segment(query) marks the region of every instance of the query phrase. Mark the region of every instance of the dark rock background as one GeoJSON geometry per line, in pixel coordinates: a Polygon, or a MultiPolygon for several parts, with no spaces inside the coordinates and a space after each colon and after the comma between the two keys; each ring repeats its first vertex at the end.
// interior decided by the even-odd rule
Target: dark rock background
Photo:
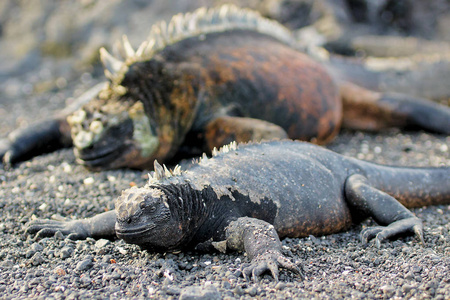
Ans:
{"type": "MultiPolygon", "coordinates": [[[[0,292],[2,298],[134,298],[150,297],[195,298],[249,298],[254,296],[273,299],[296,298],[334,299],[339,298],[387,298],[450,299],[450,237],[449,232],[450,206],[443,206],[415,209],[416,215],[424,219],[426,246],[419,245],[417,239],[409,237],[383,244],[379,250],[372,244],[362,246],[357,236],[362,228],[374,224],[370,221],[354,226],[349,232],[323,237],[283,240],[286,254],[303,265],[307,278],[303,281],[282,270],[280,283],[273,282],[267,274],[260,283],[245,282],[238,270],[249,260],[241,254],[196,253],[160,254],[148,253],[121,241],[91,240],[74,242],[57,236],[37,241],[24,234],[23,225],[34,216],[44,218],[55,216],[73,218],[88,217],[113,208],[113,199],[124,189],[133,184],[144,185],[147,172],[120,170],[92,173],[77,165],[70,148],[32,159],[7,171],[0,169],[0,292]]],[[[9,132],[51,115],[97,82],[104,80],[102,69],[98,61],[98,50],[102,45],[110,49],[115,41],[126,33],[135,47],[146,37],[151,25],[157,20],[170,18],[173,14],[225,2],[200,0],[135,1],[53,1],[49,0],[25,1],[3,0],[0,4],[0,138],[6,137],[9,132]]],[[[322,44],[349,54],[368,55],[367,51],[353,48],[356,37],[384,34],[399,36],[411,36],[436,42],[450,42],[449,2],[444,0],[428,1],[370,1],[246,0],[235,2],[258,10],[265,15],[279,20],[295,31],[307,25],[314,29],[322,44]]],[[[362,159],[389,164],[427,166],[450,165],[449,143],[450,137],[419,132],[390,131],[375,134],[345,131],[328,147],[338,152],[362,159]]],[[[318,43],[315,38],[307,42],[318,43]]]]}

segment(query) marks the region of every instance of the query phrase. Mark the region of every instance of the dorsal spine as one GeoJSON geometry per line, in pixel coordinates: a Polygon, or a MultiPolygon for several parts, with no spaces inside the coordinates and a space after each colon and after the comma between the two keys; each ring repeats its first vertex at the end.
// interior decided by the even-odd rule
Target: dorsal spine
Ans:
{"type": "Polygon", "coordinates": [[[181,14],[174,15],[169,23],[162,21],[152,26],[149,36],[135,51],[130,44],[126,36],[123,37],[122,43],[117,43],[119,53],[121,57],[117,58],[113,56],[104,48],[100,48],[100,56],[105,68],[105,76],[109,78],[113,83],[120,84],[130,65],[136,62],[148,60],[167,46],[191,37],[201,36],[210,33],[227,31],[236,29],[247,30],[251,30],[271,36],[287,44],[295,43],[291,33],[287,28],[275,21],[262,17],[259,13],[249,9],[239,8],[233,5],[223,5],[223,6],[208,9],[204,7],[198,9],[191,13],[181,14]]]}

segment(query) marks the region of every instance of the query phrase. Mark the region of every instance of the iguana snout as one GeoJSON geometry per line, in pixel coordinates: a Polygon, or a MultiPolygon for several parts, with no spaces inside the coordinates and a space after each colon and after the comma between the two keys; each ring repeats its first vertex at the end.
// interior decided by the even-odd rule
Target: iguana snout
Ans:
{"type": "Polygon", "coordinates": [[[71,135],[75,149],[74,151],[78,162],[91,170],[109,169],[135,165],[140,166],[153,161],[153,156],[159,145],[158,138],[151,125],[149,120],[144,111],[142,102],[129,100],[126,95],[111,99],[105,100],[106,96],[103,94],[108,92],[102,91],[99,96],[68,117],[67,121],[71,128],[71,135]]]}
{"type": "Polygon", "coordinates": [[[164,192],[158,189],[139,188],[133,187],[123,192],[121,196],[117,199],[115,204],[116,216],[116,226],[115,224],[116,235],[128,243],[136,244],[146,249],[156,250],[166,248],[175,245],[179,242],[181,234],[181,230],[174,220],[169,208],[167,197],[164,192]]]}

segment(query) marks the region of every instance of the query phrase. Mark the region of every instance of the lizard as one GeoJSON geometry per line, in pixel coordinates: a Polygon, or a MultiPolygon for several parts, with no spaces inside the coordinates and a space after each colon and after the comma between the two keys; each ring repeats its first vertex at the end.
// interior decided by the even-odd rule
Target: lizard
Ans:
{"type": "MultiPolygon", "coordinates": [[[[83,99],[81,107],[69,113],[65,111],[52,118],[13,132],[0,142],[0,156],[6,166],[52,149],[73,145],[77,162],[92,170],[99,170],[126,167],[140,169],[150,169],[155,159],[164,163],[181,157],[194,156],[234,141],[240,142],[288,138],[310,141],[320,144],[328,143],[338,132],[341,125],[354,129],[377,130],[392,126],[413,127],[444,134],[450,134],[450,107],[415,97],[375,91],[362,87],[366,84],[372,88],[384,83],[377,72],[365,70],[362,65],[347,64],[344,60],[327,58],[322,52],[313,58],[296,49],[296,41],[291,32],[278,22],[263,17],[254,11],[230,5],[215,8],[201,8],[191,13],[175,15],[169,23],[163,22],[153,25],[149,38],[135,50],[126,37],[118,44],[116,57],[103,48],[99,50],[108,82],[103,87],[95,86],[83,99]]],[[[399,74],[388,82],[401,80],[407,77],[399,74]]]]}
{"type": "Polygon", "coordinates": [[[223,147],[220,151],[214,150],[211,159],[205,155],[191,167],[183,172],[178,165],[172,171],[155,161],[153,175],[149,173],[149,182],[143,187],[133,187],[122,192],[115,202],[115,210],[102,213],[91,218],[66,221],[36,219],[25,225],[26,232],[40,238],[52,236],[58,231],[72,239],[97,238],[118,238],[147,250],[161,252],[189,249],[208,249],[245,251],[251,261],[250,266],[243,269],[244,277],[255,280],[265,272],[270,271],[274,279],[278,279],[280,266],[301,275],[301,268],[283,255],[280,239],[287,237],[293,238],[326,235],[347,230],[351,225],[371,216],[378,226],[364,228],[361,233],[361,240],[365,243],[374,238],[378,248],[384,240],[405,233],[414,233],[423,245],[423,223],[407,208],[450,203],[450,167],[400,167],[375,164],[342,155],[314,144],[298,141],[285,140],[258,143],[240,144],[233,143],[223,147]]]}

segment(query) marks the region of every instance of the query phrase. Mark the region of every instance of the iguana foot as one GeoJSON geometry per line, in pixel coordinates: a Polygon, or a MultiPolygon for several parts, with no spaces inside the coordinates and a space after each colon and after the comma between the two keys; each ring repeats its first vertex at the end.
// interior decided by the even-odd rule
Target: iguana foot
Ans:
{"type": "Polygon", "coordinates": [[[270,271],[275,281],[278,281],[279,272],[278,267],[282,267],[287,269],[298,275],[303,279],[303,275],[301,269],[297,265],[293,263],[279,252],[277,251],[268,251],[264,253],[259,255],[258,255],[251,260],[250,266],[243,268],[243,275],[246,280],[250,282],[250,278],[255,282],[257,282],[259,276],[268,271],[270,271]]]}
{"type": "Polygon", "coordinates": [[[410,217],[412,218],[403,219],[392,223],[387,226],[379,226],[371,227],[364,229],[361,233],[361,240],[365,245],[371,239],[375,238],[377,248],[380,248],[382,242],[387,239],[394,236],[404,233],[414,232],[419,239],[423,246],[424,245],[423,232],[423,225],[421,219],[414,217],[410,217]]]}
{"type": "Polygon", "coordinates": [[[37,239],[41,239],[45,237],[52,237],[59,231],[66,237],[72,240],[77,240],[86,239],[89,235],[88,231],[82,221],[78,220],[68,221],[69,222],[44,219],[38,219],[32,221],[26,225],[25,231],[29,234],[36,234],[35,237],[37,239]]]}

